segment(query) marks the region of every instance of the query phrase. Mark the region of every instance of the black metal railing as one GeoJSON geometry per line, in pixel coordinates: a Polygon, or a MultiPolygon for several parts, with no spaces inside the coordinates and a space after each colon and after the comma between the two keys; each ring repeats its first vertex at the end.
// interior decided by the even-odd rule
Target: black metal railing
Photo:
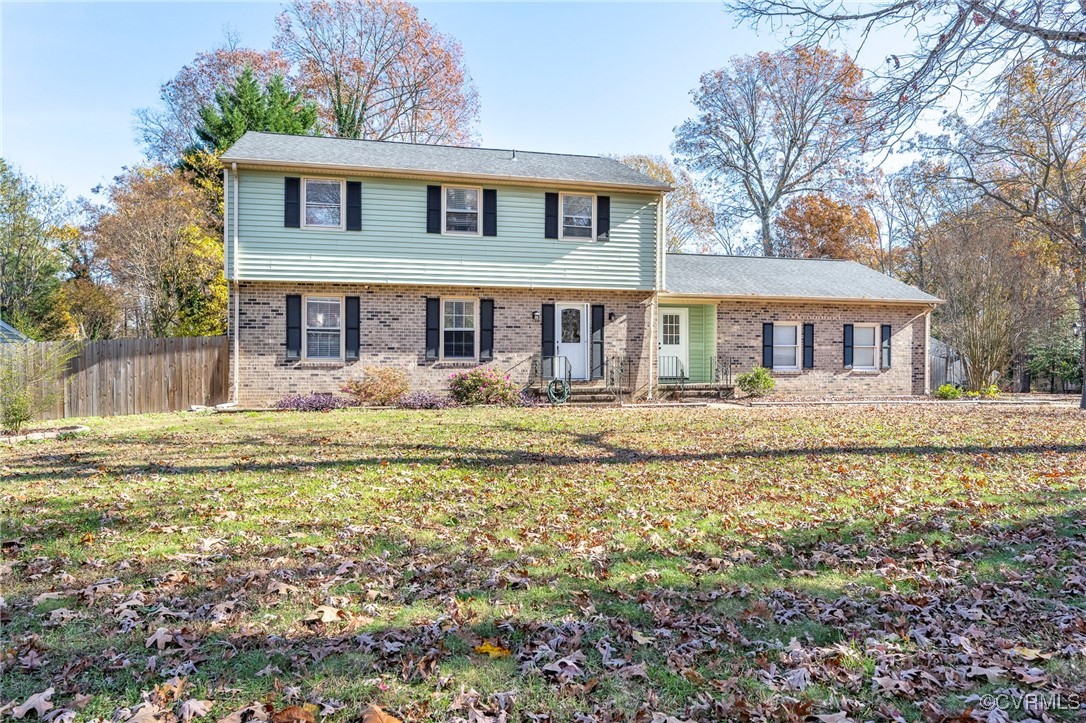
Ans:
{"type": "Polygon", "coordinates": [[[539,371],[539,382],[541,386],[547,381],[555,379],[561,379],[571,384],[572,379],[572,365],[567,357],[560,355],[553,356],[544,356],[540,357],[539,371]]]}
{"type": "Polygon", "coordinates": [[[720,388],[733,387],[735,371],[739,364],[738,358],[731,358],[723,356],[710,357],[710,380],[712,384],[720,388]]]}
{"type": "Polygon", "coordinates": [[[626,357],[618,356],[612,356],[605,359],[603,378],[606,391],[618,400],[627,391],[629,383],[629,362],[626,357]]]}
{"type": "Polygon", "coordinates": [[[686,381],[686,370],[681,358],[676,356],[661,356],[658,361],[658,381],[660,384],[672,386],[676,393],[675,395],[677,399],[681,397],[686,381]]]}

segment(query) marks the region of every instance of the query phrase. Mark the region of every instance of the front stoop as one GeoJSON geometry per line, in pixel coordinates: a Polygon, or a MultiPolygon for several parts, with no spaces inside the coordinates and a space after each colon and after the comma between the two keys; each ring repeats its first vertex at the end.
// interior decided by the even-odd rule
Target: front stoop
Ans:
{"type": "MultiPolygon", "coordinates": [[[[571,385],[571,391],[569,399],[566,404],[581,406],[617,405],[628,398],[630,390],[626,389],[619,390],[618,399],[614,393],[598,381],[574,381],[571,385]]],[[[543,400],[547,399],[546,385],[533,384],[528,390],[543,400]]]]}
{"type": "Polygon", "coordinates": [[[703,401],[733,399],[735,395],[735,387],[706,383],[686,383],[681,388],[675,384],[660,384],[657,388],[657,398],[678,401],[703,401]]]}

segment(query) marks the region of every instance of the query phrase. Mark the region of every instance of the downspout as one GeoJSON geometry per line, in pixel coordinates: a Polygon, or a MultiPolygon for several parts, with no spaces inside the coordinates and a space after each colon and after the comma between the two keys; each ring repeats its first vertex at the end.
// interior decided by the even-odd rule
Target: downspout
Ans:
{"type": "Polygon", "coordinates": [[[238,222],[238,185],[237,164],[232,162],[231,166],[233,177],[233,193],[231,197],[233,202],[233,233],[232,256],[232,277],[234,297],[233,372],[233,402],[235,406],[239,403],[240,373],[240,346],[239,342],[240,332],[240,288],[238,274],[239,264],[238,255],[239,245],[238,222]]]}
{"type": "Polygon", "coordinates": [[[648,400],[654,399],[658,377],[655,369],[658,338],[658,305],[659,295],[663,287],[665,260],[663,231],[666,211],[666,194],[661,192],[658,204],[656,236],[656,267],[654,289],[650,310],[649,381],[648,400]]]}

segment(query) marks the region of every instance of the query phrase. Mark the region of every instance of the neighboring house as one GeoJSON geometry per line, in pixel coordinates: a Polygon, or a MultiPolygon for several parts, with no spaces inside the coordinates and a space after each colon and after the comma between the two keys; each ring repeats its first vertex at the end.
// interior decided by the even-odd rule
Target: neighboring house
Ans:
{"type": "Polygon", "coordinates": [[[20,343],[31,342],[30,338],[24,335],[13,327],[0,319],[0,343],[20,343]]]}
{"type": "Polygon", "coordinates": [[[722,367],[741,372],[758,363],[771,364],[783,390],[796,393],[925,394],[928,316],[937,299],[854,263],[664,254],[663,234],[666,186],[613,160],[599,157],[281,135],[249,132],[224,154],[226,276],[231,283],[230,333],[233,339],[237,402],[243,406],[268,404],[289,393],[332,392],[370,366],[399,366],[407,371],[413,388],[442,390],[453,371],[489,363],[524,383],[557,372],[591,384],[613,367],[626,369],[625,385],[636,397],[654,394],[659,382],[714,382],[722,367]]]}

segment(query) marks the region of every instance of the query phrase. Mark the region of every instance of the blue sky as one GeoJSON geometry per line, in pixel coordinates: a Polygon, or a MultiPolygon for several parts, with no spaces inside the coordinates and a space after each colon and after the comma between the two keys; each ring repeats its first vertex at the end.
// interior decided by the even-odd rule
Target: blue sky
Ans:
{"type": "MultiPolygon", "coordinates": [[[[688,95],[702,72],[722,66],[731,56],[780,47],[780,41],[737,26],[718,3],[451,3],[417,3],[423,16],[460,41],[481,97],[479,135],[483,145],[576,153],[668,153],[673,128],[692,113],[688,95]]],[[[270,45],[279,3],[24,3],[0,2],[2,18],[2,96],[0,102],[0,155],[46,183],[64,185],[72,197],[85,194],[143,156],[133,132],[133,109],[157,103],[158,88],[199,52],[221,44],[226,26],[238,31],[243,45],[264,49],[270,45]]]]}

